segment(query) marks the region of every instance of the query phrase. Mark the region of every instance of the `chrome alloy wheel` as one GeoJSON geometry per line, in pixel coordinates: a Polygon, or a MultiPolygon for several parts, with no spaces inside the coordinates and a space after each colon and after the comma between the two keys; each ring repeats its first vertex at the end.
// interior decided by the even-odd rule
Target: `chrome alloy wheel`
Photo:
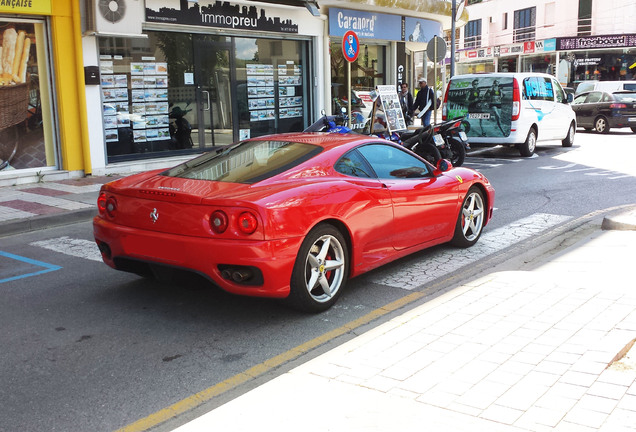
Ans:
{"type": "Polygon", "coordinates": [[[305,263],[305,282],[307,291],[312,298],[317,302],[325,302],[332,298],[338,291],[341,287],[345,274],[345,264],[346,256],[342,245],[338,239],[332,235],[326,234],[317,238],[310,248],[305,263]]]}
{"type": "Polygon", "coordinates": [[[462,210],[462,229],[465,239],[470,242],[476,239],[480,234],[483,227],[484,215],[484,203],[481,195],[473,190],[464,201],[464,204],[462,210]]]}

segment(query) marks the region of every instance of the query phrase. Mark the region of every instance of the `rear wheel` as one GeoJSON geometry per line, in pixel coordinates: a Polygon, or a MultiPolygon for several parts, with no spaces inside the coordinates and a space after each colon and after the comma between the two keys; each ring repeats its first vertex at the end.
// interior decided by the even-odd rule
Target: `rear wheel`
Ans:
{"type": "Polygon", "coordinates": [[[308,233],[300,248],[294,266],[290,283],[290,294],[287,300],[291,306],[306,312],[321,312],[330,308],[337,300],[346,284],[349,268],[349,261],[346,241],[341,233],[334,226],[327,224],[322,224],[317,226],[308,233]]]}
{"type": "Polygon", "coordinates": [[[574,123],[571,123],[568,132],[567,136],[562,140],[562,146],[565,147],[572,147],[574,139],[575,132],[575,128],[574,123]]]}
{"type": "Polygon", "coordinates": [[[602,116],[598,116],[595,120],[594,124],[596,133],[600,133],[605,134],[609,132],[609,125],[606,118],[602,116]]]}
{"type": "Polygon", "coordinates": [[[521,156],[528,157],[533,156],[536,146],[537,137],[537,133],[533,126],[529,131],[525,142],[519,146],[519,149],[521,156]]]}
{"type": "Polygon", "coordinates": [[[451,162],[454,167],[458,167],[462,165],[465,159],[466,154],[466,150],[463,142],[456,139],[449,139],[449,145],[451,153],[451,162]]]}
{"type": "Polygon", "coordinates": [[[475,244],[479,238],[483,229],[486,213],[485,201],[483,193],[478,187],[473,186],[469,190],[463,202],[456,224],[454,236],[451,242],[453,245],[464,248],[469,247],[475,244]]]}

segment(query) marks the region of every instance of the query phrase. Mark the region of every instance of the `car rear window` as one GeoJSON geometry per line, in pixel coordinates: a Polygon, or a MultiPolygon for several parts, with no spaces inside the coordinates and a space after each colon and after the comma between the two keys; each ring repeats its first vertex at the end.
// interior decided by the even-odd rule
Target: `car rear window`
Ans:
{"type": "Polygon", "coordinates": [[[632,103],[636,102],[636,92],[623,92],[619,93],[614,93],[614,98],[618,101],[623,102],[632,103]]]}
{"type": "Polygon", "coordinates": [[[236,183],[245,183],[249,184],[264,180],[294,167],[318,154],[322,151],[322,147],[304,143],[281,141],[261,140],[263,141],[244,141],[219,153],[213,152],[207,153],[164,172],[164,176],[236,183]]]}

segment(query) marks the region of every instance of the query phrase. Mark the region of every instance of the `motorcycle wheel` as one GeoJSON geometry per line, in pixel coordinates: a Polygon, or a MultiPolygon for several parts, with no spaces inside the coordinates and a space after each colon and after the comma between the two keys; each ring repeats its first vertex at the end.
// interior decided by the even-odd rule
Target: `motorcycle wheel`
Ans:
{"type": "Polygon", "coordinates": [[[464,143],[458,140],[454,139],[450,139],[449,144],[451,155],[450,161],[454,167],[458,167],[462,165],[465,159],[466,151],[464,143]]]}
{"type": "Polygon", "coordinates": [[[438,160],[442,159],[441,155],[439,151],[435,145],[428,143],[419,143],[414,149],[416,154],[417,154],[433,165],[435,166],[438,160]]]}

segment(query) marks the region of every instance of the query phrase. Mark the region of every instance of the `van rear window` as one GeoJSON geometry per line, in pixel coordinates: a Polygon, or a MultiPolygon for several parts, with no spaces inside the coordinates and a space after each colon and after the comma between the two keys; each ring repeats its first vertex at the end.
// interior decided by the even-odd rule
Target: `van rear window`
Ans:
{"type": "Polygon", "coordinates": [[[533,100],[554,100],[554,91],[551,79],[542,77],[527,77],[523,82],[524,95],[526,99],[533,100]]]}
{"type": "Polygon", "coordinates": [[[465,115],[464,128],[469,137],[506,137],[510,134],[511,124],[513,89],[513,77],[485,75],[462,78],[454,78],[450,80],[447,103],[447,118],[451,119],[465,115]]]}

